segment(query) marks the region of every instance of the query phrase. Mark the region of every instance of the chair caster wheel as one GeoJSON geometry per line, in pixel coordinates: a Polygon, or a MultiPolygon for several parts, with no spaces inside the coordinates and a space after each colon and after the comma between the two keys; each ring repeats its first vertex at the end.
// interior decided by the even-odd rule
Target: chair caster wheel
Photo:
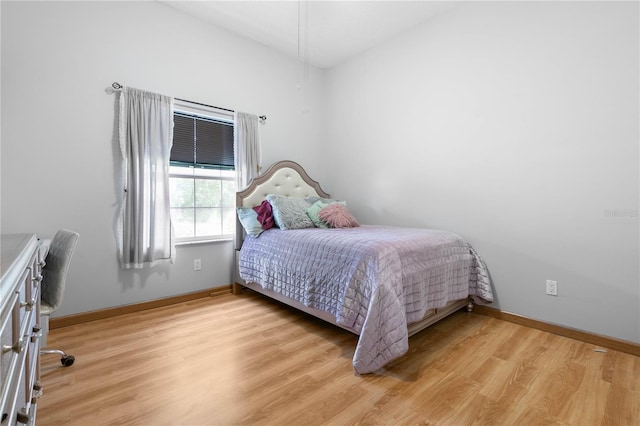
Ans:
{"type": "Polygon", "coordinates": [[[62,357],[61,358],[61,364],[66,367],[70,366],[74,363],[75,359],[76,358],[72,355],[66,355],[62,357]]]}

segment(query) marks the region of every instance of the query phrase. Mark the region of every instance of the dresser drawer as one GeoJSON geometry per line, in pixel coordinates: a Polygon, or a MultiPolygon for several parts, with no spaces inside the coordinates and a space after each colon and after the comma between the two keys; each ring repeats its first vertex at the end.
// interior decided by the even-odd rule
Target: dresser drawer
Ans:
{"type": "Polygon", "coordinates": [[[33,293],[32,288],[32,274],[30,268],[26,268],[20,277],[20,285],[14,294],[10,312],[3,321],[2,338],[2,355],[0,359],[2,375],[2,393],[0,397],[0,404],[2,416],[6,421],[1,424],[14,424],[18,409],[22,407],[27,397],[27,385],[25,369],[27,350],[31,334],[31,327],[34,311],[31,297],[33,293]]]}
{"type": "Polygon", "coordinates": [[[21,244],[17,244],[15,251],[11,253],[12,262],[8,268],[3,247],[3,271],[2,282],[3,298],[1,306],[0,337],[2,349],[0,357],[0,400],[1,426],[9,425],[34,424],[39,391],[40,309],[40,285],[42,278],[41,272],[43,263],[34,237],[27,237],[21,244]]]}
{"type": "MultiPolygon", "coordinates": [[[[39,380],[40,376],[40,360],[39,356],[40,348],[40,338],[42,334],[39,325],[39,309],[32,309],[27,326],[25,330],[25,335],[28,339],[26,350],[26,357],[24,367],[25,372],[24,387],[24,399],[18,401],[18,414],[21,423],[32,424],[35,422],[35,414],[38,400],[42,393],[39,380]]],[[[36,298],[40,298],[40,289],[38,285],[34,290],[36,298]]]]}
{"type": "Polygon", "coordinates": [[[9,296],[2,313],[2,321],[0,324],[0,338],[2,350],[0,360],[0,414],[2,417],[2,425],[7,424],[6,419],[15,413],[15,399],[14,401],[16,376],[15,378],[15,373],[19,371],[19,351],[20,343],[16,341],[16,332],[14,332],[14,307],[19,305],[19,294],[16,292],[9,296]],[[16,350],[7,350],[7,348],[11,348],[15,346],[16,350]]]}

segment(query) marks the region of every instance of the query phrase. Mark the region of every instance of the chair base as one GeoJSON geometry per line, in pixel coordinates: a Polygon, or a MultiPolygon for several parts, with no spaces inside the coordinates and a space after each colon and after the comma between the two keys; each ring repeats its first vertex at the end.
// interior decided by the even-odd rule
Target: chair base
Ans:
{"type": "Polygon", "coordinates": [[[61,356],[61,364],[66,367],[70,366],[74,363],[75,359],[74,355],[66,354],[64,351],[56,349],[44,349],[40,350],[40,355],[47,354],[57,354],[61,356]]]}

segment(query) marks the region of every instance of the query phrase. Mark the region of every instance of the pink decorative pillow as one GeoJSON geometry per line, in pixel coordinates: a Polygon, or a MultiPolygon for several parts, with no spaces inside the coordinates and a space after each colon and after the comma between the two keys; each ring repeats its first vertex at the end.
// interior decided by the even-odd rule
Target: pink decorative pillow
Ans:
{"type": "Polygon", "coordinates": [[[258,222],[262,225],[262,229],[265,230],[269,229],[275,226],[274,219],[272,211],[272,207],[270,203],[266,200],[265,200],[259,205],[252,208],[257,214],[257,218],[258,222]]]}
{"type": "Polygon", "coordinates": [[[360,226],[357,220],[346,207],[339,203],[332,203],[320,210],[318,216],[331,227],[336,228],[341,228],[356,227],[360,226]]]}

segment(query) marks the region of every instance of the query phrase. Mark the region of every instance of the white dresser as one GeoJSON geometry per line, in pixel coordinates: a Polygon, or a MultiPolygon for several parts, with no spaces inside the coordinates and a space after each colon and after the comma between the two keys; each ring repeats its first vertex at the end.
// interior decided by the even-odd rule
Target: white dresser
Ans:
{"type": "Polygon", "coordinates": [[[46,250],[42,248],[34,234],[2,234],[0,242],[1,246],[1,271],[0,292],[1,322],[0,327],[2,351],[0,362],[0,374],[1,394],[0,398],[1,418],[0,426],[10,425],[35,424],[38,398],[41,394],[39,355],[41,330],[40,329],[40,286],[46,250]]]}

